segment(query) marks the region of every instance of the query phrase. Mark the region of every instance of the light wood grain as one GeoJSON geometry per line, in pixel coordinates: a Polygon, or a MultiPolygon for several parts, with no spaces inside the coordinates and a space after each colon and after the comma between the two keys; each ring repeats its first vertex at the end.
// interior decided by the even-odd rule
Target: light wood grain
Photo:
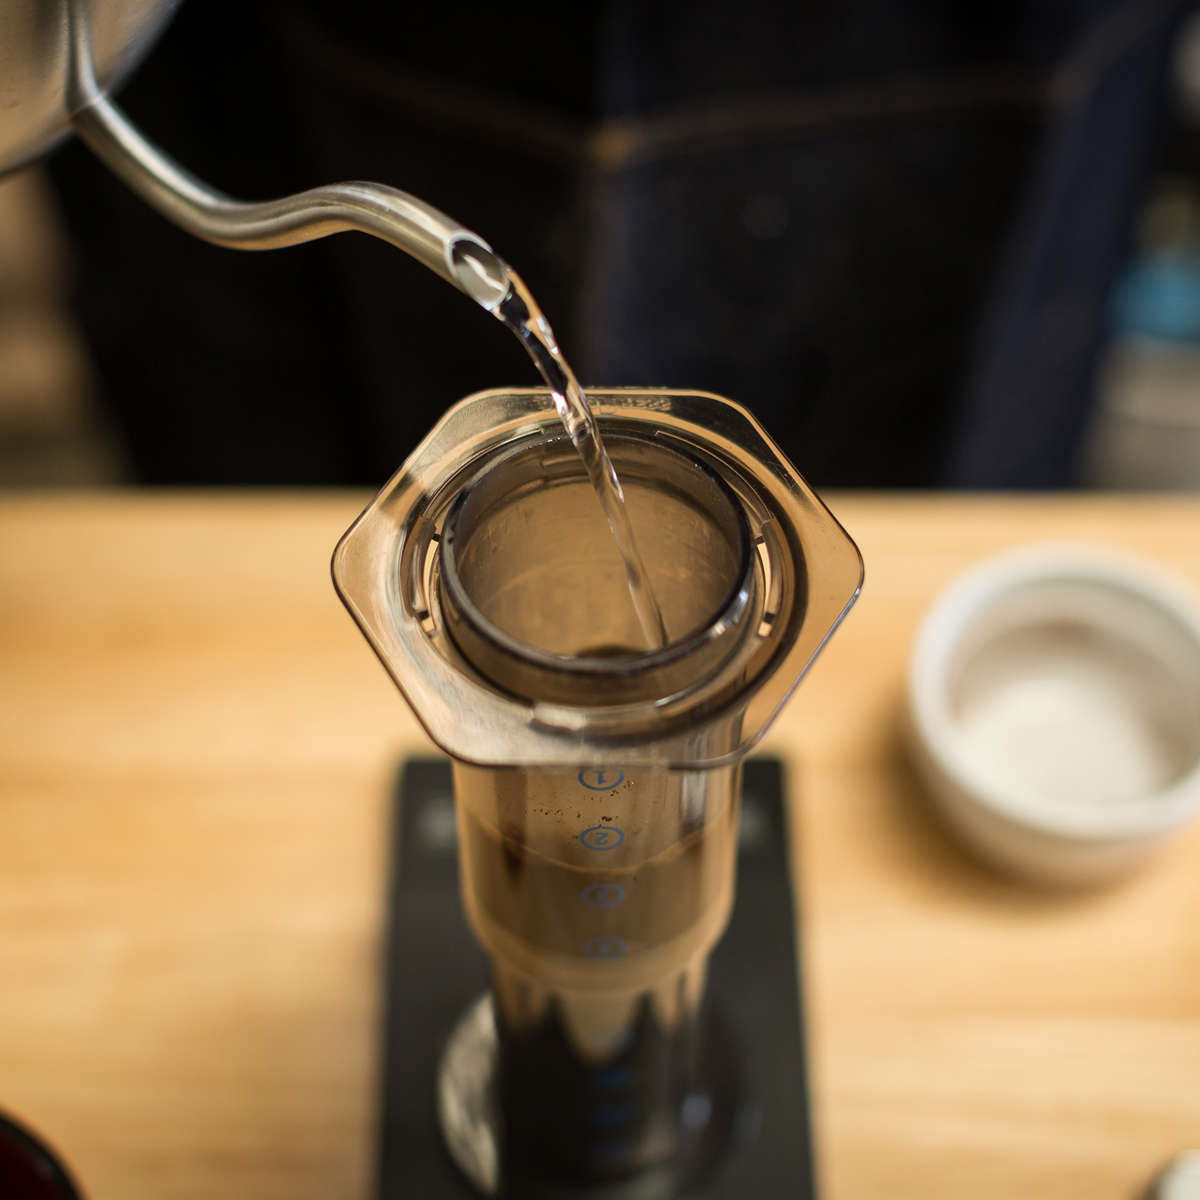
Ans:
{"type": "MultiPolygon", "coordinates": [[[[335,599],[327,578],[330,549],[365,497],[363,496],[90,496],[0,503],[0,1106],[26,1117],[61,1146],[92,1196],[124,1200],[368,1200],[376,1080],[377,977],[387,788],[401,752],[426,749],[418,729],[335,599]]],[[[1200,1140],[1200,828],[1185,832],[1142,872],[1119,886],[1084,896],[1045,896],[999,878],[962,855],[930,818],[900,751],[897,718],[904,661],[917,622],[939,588],[976,558],[1033,538],[1087,538],[1139,552],[1200,586],[1200,503],[1179,499],[904,499],[843,496],[832,505],[864,549],[868,580],[862,601],[779,723],[766,748],[785,757],[793,784],[820,1168],[825,1200],[1130,1199],[1172,1152],[1200,1140]]]]}

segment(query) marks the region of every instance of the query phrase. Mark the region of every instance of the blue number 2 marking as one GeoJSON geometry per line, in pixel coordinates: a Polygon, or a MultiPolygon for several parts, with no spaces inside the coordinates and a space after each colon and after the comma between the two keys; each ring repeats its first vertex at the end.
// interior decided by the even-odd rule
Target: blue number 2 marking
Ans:
{"type": "Polygon", "coordinates": [[[584,830],[579,835],[579,839],[585,848],[597,851],[610,850],[620,845],[624,839],[624,831],[614,826],[595,826],[584,830]]]}
{"type": "Polygon", "coordinates": [[[615,789],[625,780],[624,772],[620,770],[611,770],[603,768],[591,768],[582,770],[577,775],[578,780],[586,789],[598,791],[615,789]]]}

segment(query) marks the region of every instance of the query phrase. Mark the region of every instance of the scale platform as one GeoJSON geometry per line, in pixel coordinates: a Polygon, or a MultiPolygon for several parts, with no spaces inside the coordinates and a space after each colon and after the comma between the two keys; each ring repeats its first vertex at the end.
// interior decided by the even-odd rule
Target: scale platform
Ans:
{"type": "MultiPolygon", "coordinates": [[[[487,964],[466,923],[460,903],[451,773],[447,760],[419,759],[404,763],[398,781],[393,818],[384,979],[382,1087],[376,1180],[378,1200],[469,1200],[477,1195],[451,1161],[438,1126],[435,1101],[438,1068],[443,1050],[462,1014],[487,988],[487,964]]],[[[689,1200],[811,1200],[815,1195],[794,901],[788,869],[788,842],[782,769],[774,759],[748,761],[744,771],[736,898],[729,926],[712,957],[709,975],[710,1002],[737,1049],[739,1090],[732,1142],[706,1180],[685,1194],[689,1200]]]]}

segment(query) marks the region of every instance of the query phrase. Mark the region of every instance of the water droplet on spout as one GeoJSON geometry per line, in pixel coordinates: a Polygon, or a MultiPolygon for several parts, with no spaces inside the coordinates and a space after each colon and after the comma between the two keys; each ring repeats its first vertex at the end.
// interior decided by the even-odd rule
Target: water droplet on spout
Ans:
{"type": "Polygon", "coordinates": [[[453,280],[459,288],[489,312],[494,312],[510,290],[508,267],[486,244],[465,236],[454,241],[449,252],[449,264],[453,280]]]}

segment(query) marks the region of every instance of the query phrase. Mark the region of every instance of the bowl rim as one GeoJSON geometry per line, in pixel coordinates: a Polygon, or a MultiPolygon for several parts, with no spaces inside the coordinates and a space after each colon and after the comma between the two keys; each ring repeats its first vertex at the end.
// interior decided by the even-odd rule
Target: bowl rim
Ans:
{"type": "Polygon", "coordinates": [[[1099,843],[1142,840],[1163,835],[1187,821],[1200,806],[1200,754],[1190,768],[1169,785],[1132,803],[1054,810],[987,769],[973,753],[949,707],[949,664],[962,639],[981,617],[1003,599],[1030,586],[1056,582],[1090,585],[1119,593],[1168,617],[1200,652],[1200,611],[1193,593],[1183,581],[1156,564],[1136,556],[1084,542],[1045,542],[1020,546],[990,557],[955,578],[937,597],[921,622],[908,662],[906,686],[910,733],[918,740],[927,762],[960,797],[1009,822],[1066,840],[1099,843]]]}

